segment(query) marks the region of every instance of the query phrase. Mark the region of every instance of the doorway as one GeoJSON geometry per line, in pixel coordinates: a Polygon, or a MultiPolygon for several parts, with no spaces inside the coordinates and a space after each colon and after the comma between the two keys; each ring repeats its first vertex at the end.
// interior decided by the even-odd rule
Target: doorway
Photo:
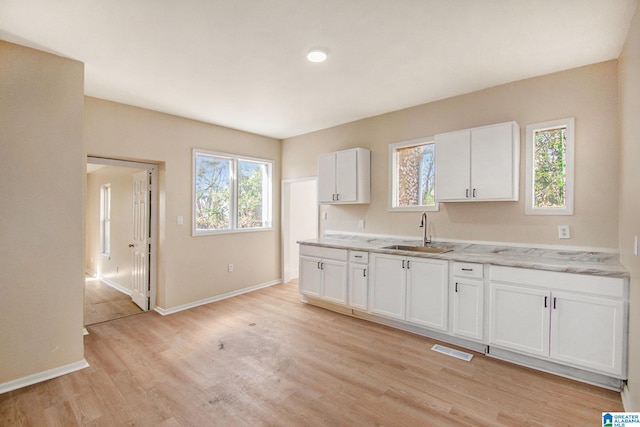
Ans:
{"type": "Polygon", "coordinates": [[[84,324],[88,325],[115,319],[143,312],[154,308],[156,291],[155,274],[157,207],[157,166],[152,164],[92,157],[87,157],[87,173],[85,223],[86,230],[85,257],[86,279],[85,283],[84,324]]]}
{"type": "Polygon", "coordinates": [[[283,279],[285,283],[297,278],[299,274],[299,249],[296,241],[317,238],[318,232],[317,177],[286,179],[282,181],[282,232],[283,264],[282,269],[283,279]]]}

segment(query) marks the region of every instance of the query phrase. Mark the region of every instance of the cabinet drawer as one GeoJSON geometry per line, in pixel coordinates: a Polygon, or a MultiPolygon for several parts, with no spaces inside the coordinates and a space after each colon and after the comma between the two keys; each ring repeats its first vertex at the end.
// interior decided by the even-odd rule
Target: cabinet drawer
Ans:
{"type": "Polygon", "coordinates": [[[350,262],[363,263],[368,263],[368,259],[369,253],[364,251],[350,251],[350,255],[349,260],[350,262]]]}
{"type": "Polygon", "coordinates": [[[300,245],[300,249],[299,251],[300,255],[322,258],[339,260],[343,261],[347,261],[347,249],[340,249],[323,247],[306,245],[300,245]]]}
{"type": "Polygon", "coordinates": [[[453,266],[453,272],[454,276],[474,278],[483,279],[483,264],[471,263],[465,263],[455,262],[453,266]]]}

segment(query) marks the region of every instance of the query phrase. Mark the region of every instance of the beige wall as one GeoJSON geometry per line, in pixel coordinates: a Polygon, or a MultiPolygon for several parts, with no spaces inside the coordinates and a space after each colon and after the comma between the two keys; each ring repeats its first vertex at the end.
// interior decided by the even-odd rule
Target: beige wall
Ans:
{"type": "Polygon", "coordinates": [[[508,84],[469,94],[407,109],[284,140],[283,145],[283,178],[317,175],[316,157],[320,153],[355,147],[369,148],[372,152],[371,181],[372,199],[370,205],[332,206],[321,208],[329,214],[326,221],[321,220],[321,230],[337,230],[420,237],[419,213],[388,213],[388,144],[433,135],[437,133],[514,120],[521,126],[520,202],[453,203],[441,204],[440,211],[429,215],[433,235],[437,238],[611,248],[618,249],[617,219],[618,215],[617,181],[618,151],[617,60],[598,64],[508,84]],[[576,130],[576,181],[575,216],[525,216],[524,211],[525,125],[575,116],[576,130]],[[558,240],[557,225],[570,225],[572,236],[571,240],[558,240]],[[358,230],[358,219],[366,219],[366,230],[358,230]]]}
{"type": "Polygon", "coordinates": [[[626,43],[619,61],[620,81],[620,114],[621,144],[620,157],[619,234],[621,261],[631,273],[630,293],[629,370],[628,388],[623,395],[627,411],[640,411],[640,258],[633,253],[633,236],[640,236],[640,157],[640,2],[639,2],[626,43]]]}
{"type": "Polygon", "coordinates": [[[87,270],[124,288],[132,291],[132,272],[133,262],[131,250],[128,246],[133,236],[133,209],[132,174],[142,170],[128,167],[105,166],[92,173],[87,174],[86,233],[86,244],[85,263],[87,270]],[[105,184],[110,184],[111,188],[111,251],[110,256],[106,256],[101,253],[100,238],[100,224],[101,186],[105,184]]]}
{"type": "Polygon", "coordinates": [[[280,192],[281,146],[280,141],[243,132],[93,98],[85,98],[85,141],[88,154],[92,156],[159,163],[159,218],[158,305],[166,309],[277,280],[281,278],[280,233],[280,192]],[[197,148],[274,160],[274,229],[270,231],[250,232],[197,237],[191,236],[192,170],[192,148],[197,148]],[[184,225],[177,225],[177,216],[184,216],[184,225]],[[230,274],[227,269],[229,263],[234,264],[234,271],[230,274]]]}
{"type": "Polygon", "coordinates": [[[83,246],[84,156],[82,138],[84,67],[81,63],[5,42],[0,42],[0,166],[0,384],[83,360],[83,246]]]}

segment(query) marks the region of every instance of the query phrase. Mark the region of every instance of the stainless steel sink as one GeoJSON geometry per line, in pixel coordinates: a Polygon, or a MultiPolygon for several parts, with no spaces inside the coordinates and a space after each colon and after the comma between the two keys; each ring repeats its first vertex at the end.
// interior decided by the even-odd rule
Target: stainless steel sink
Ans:
{"type": "Polygon", "coordinates": [[[408,251],[428,253],[432,253],[436,254],[449,252],[453,249],[442,248],[427,246],[418,246],[396,245],[392,245],[390,246],[386,246],[381,249],[388,249],[404,251],[408,251]]]}

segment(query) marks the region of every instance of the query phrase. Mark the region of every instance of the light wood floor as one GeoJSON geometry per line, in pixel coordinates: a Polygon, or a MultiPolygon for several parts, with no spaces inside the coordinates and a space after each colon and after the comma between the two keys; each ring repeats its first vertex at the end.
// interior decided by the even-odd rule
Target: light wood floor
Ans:
{"type": "Polygon", "coordinates": [[[132,300],[130,296],[119,291],[95,278],[87,276],[85,280],[85,288],[84,325],[90,325],[120,318],[143,312],[132,300]]]}
{"type": "Polygon", "coordinates": [[[85,355],[90,368],[0,396],[0,425],[5,426],[121,426],[125,425],[148,426],[368,426],[520,426],[524,425],[601,426],[601,411],[623,411],[618,393],[509,364],[478,354],[469,363],[431,351],[433,340],[302,304],[294,282],[273,287],[163,317],[153,311],[88,327],[91,334],[85,337],[85,355]]]}

